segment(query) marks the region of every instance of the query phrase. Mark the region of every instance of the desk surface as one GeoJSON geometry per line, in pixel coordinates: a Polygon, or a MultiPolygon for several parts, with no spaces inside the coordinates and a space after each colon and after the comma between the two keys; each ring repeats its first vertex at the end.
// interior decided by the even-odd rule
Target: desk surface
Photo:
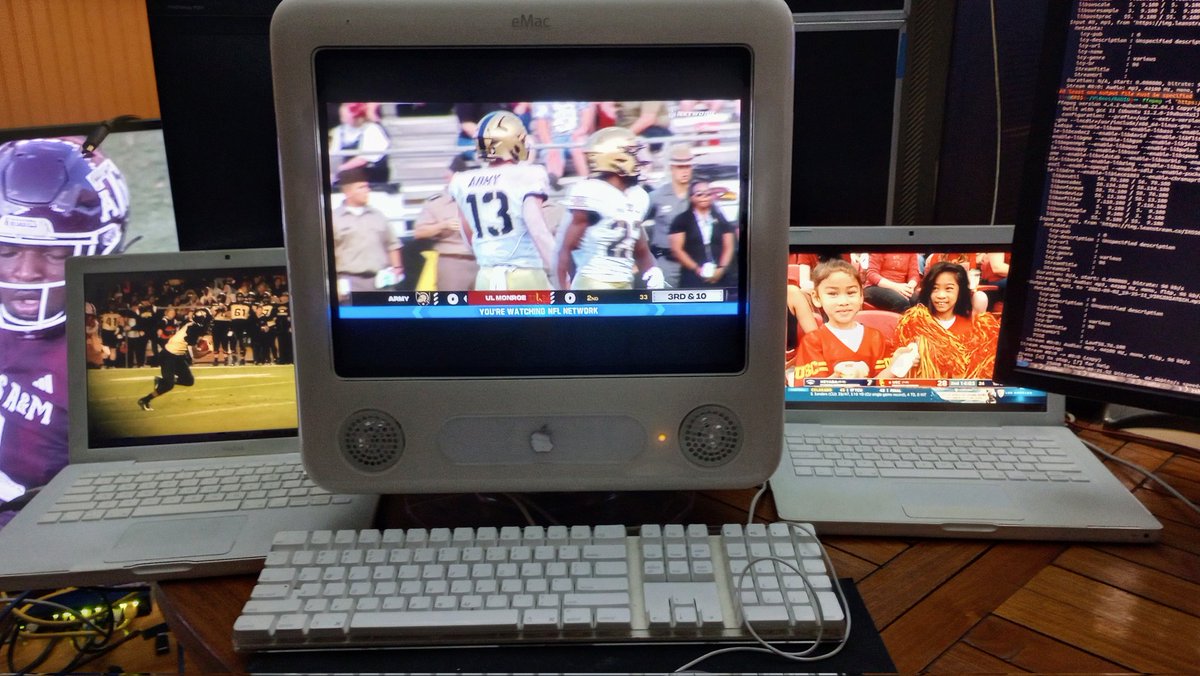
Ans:
{"type": "MultiPolygon", "coordinates": [[[[1200,660],[1200,521],[1160,488],[1121,466],[1112,470],[1165,525],[1161,541],[1153,545],[1110,545],[823,536],[839,575],[854,579],[899,671],[980,672],[1190,672],[1200,660]]],[[[231,627],[254,584],[253,576],[160,582],[156,589],[159,605],[193,666],[205,672],[244,672],[244,662],[231,647],[231,627]]],[[[1200,459],[1087,431],[1081,435],[1124,458],[1156,471],[1193,501],[1200,501],[1200,459]]],[[[745,521],[751,491],[698,493],[689,519],[711,523],[745,521]]],[[[762,520],[776,517],[769,493],[756,510],[762,520]]]]}

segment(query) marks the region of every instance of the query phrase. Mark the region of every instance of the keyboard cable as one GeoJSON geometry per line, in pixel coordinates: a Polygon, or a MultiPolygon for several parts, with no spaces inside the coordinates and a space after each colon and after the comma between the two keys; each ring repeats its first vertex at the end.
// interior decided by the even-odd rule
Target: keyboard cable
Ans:
{"type": "MultiPolygon", "coordinates": [[[[794,652],[788,652],[762,639],[741,610],[741,594],[731,594],[735,599],[745,627],[759,645],[755,646],[736,646],[712,650],[676,669],[674,673],[692,672],[697,665],[717,655],[738,652],[752,652],[764,654],[773,654],[791,661],[807,663],[828,659],[840,653],[847,645],[851,630],[852,619],[844,592],[827,551],[814,532],[797,522],[783,521],[793,529],[804,533],[816,543],[822,555],[845,618],[845,632],[835,647],[827,652],[819,655],[812,654],[820,647],[824,631],[823,612],[820,599],[803,572],[790,562],[776,557],[760,557],[750,560],[738,578],[735,591],[740,590],[748,572],[759,562],[770,561],[788,568],[797,573],[814,603],[816,612],[817,635],[808,648],[794,652]]],[[[748,511],[747,526],[754,523],[756,505],[769,486],[765,482],[757,491],[751,500],[748,511]]]]}
{"type": "Polygon", "coordinates": [[[1179,491],[1160,478],[1153,472],[1134,463],[1119,457],[1103,449],[1096,444],[1088,440],[1079,438],[1087,447],[1095,453],[1101,456],[1131,469],[1160,485],[1165,490],[1180,501],[1196,515],[1200,515],[1200,508],[1179,491]]]}

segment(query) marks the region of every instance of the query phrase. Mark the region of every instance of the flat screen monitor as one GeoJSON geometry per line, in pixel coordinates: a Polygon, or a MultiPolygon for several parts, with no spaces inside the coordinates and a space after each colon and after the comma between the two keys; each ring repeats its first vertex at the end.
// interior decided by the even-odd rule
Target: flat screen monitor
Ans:
{"type": "Polygon", "coordinates": [[[283,243],[277,147],[271,84],[268,36],[270,17],[279,0],[146,0],[147,19],[170,176],[174,184],[179,243],[181,250],[264,247],[280,247],[283,243]]]}
{"type": "Polygon", "coordinates": [[[782,408],[773,359],[783,335],[777,278],[784,273],[793,21],[782,2],[712,3],[681,13],[677,2],[644,2],[636,13],[617,3],[540,2],[514,11],[487,1],[329,4],[285,0],[272,21],[272,43],[290,269],[295,290],[302,450],[311,475],[319,483],[375,492],[628,490],[751,485],[770,476],[780,451],[782,408]],[[403,121],[387,125],[413,162],[434,158],[432,194],[422,206],[458,246],[439,255],[474,262],[474,274],[452,277],[438,269],[436,285],[401,291],[392,206],[402,210],[373,172],[378,153],[370,140],[376,117],[403,121]],[[653,105],[658,112],[656,133],[630,131],[628,112],[653,105]],[[461,125],[447,114],[468,105],[487,109],[461,145],[461,125]],[[691,169],[683,198],[668,192],[674,164],[691,169]]]}
{"type": "MultiPolygon", "coordinates": [[[[162,252],[177,250],[174,216],[160,125],[156,119],[119,124],[90,155],[83,154],[82,145],[100,123],[0,130],[0,501],[14,499],[27,489],[42,486],[68,462],[65,260],[71,256],[115,254],[123,251],[162,252]]],[[[124,355],[114,352],[107,357],[109,367],[125,367],[124,355]]]]}
{"type": "Polygon", "coordinates": [[[1195,68],[1195,45],[1200,36],[1194,17],[1200,14],[1200,2],[1175,2],[1167,6],[1127,2],[1119,12],[1092,2],[1051,3],[1051,37],[1041,99],[1043,106],[1016,235],[1013,276],[1029,283],[1011,286],[998,368],[1008,380],[1081,397],[1195,416],[1200,397],[1200,321],[1200,271],[1195,264],[1200,206],[1200,155],[1195,140],[1200,131],[1200,79],[1195,68]]]}

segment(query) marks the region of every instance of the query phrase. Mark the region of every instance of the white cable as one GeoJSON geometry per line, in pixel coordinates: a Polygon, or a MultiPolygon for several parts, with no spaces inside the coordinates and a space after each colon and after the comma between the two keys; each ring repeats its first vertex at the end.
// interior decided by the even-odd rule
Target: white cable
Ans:
{"type": "Polygon", "coordinates": [[[989,224],[995,225],[998,205],[998,197],[1000,186],[1001,168],[1002,126],[1001,111],[1002,111],[999,67],[999,63],[995,0],[989,0],[991,32],[991,42],[993,62],[993,76],[996,124],[994,181],[992,207],[989,224]]]}
{"type": "Polygon", "coordinates": [[[1129,468],[1143,475],[1147,478],[1157,483],[1172,495],[1181,501],[1195,513],[1200,514],[1200,507],[1191,501],[1176,489],[1168,484],[1154,473],[1132,462],[1119,457],[1103,449],[1094,443],[1085,439],[1079,438],[1085,445],[1094,452],[1106,458],[1129,468]]]}
{"type": "MultiPolygon", "coordinates": [[[[852,623],[849,607],[842,587],[827,551],[814,532],[799,523],[784,521],[791,528],[803,532],[816,543],[820,551],[842,609],[845,620],[845,631],[837,645],[830,651],[817,655],[811,655],[821,644],[825,628],[823,611],[820,599],[804,573],[791,562],[777,557],[759,557],[747,562],[747,567],[739,574],[733,594],[736,599],[737,608],[746,629],[759,645],[755,646],[734,646],[711,651],[676,669],[675,673],[689,671],[696,665],[718,655],[736,652],[750,652],[775,655],[792,661],[805,663],[822,661],[840,653],[848,644],[852,623]],[[745,616],[739,591],[747,575],[758,562],[771,561],[777,565],[781,564],[797,573],[815,606],[817,633],[815,637],[808,648],[795,652],[787,652],[762,639],[745,616]]],[[[753,496],[749,506],[747,525],[753,524],[756,504],[769,486],[764,483],[753,496]]]]}

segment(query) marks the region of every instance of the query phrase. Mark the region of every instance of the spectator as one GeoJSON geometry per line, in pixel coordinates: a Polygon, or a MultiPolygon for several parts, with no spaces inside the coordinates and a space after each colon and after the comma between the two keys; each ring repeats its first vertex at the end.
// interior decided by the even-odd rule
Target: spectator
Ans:
{"type": "MultiPolygon", "coordinates": [[[[432,250],[437,254],[434,280],[431,288],[422,290],[466,291],[473,289],[480,268],[471,249],[463,237],[460,213],[454,199],[446,189],[427,199],[415,220],[413,228],[413,238],[420,240],[432,240],[432,250]]],[[[460,154],[455,157],[450,166],[450,179],[455,173],[479,167],[468,161],[460,154]]],[[[422,272],[422,280],[426,274],[422,272]]]]}
{"type": "Polygon", "coordinates": [[[930,265],[922,281],[917,302],[902,315],[897,326],[897,341],[902,344],[916,343],[919,363],[911,375],[916,378],[931,379],[991,379],[993,371],[1000,322],[988,313],[973,313],[967,272],[961,265],[943,261],[930,265]]]}
{"type": "Polygon", "coordinates": [[[330,147],[335,159],[334,174],[338,175],[345,170],[358,169],[365,172],[365,180],[372,184],[382,185],[389,183],[388,151],[391,141],[382,125],[369,119],[367,103],[343,103],[339,108],[340,123],[331,132],[330,147]]]}
{"type": "Polygon", "coordinates": [[[865,300],[874,307],[895,312],[904,312],[912,303],[914,294],[921,277],[918,267],[918,256],[914,253],[873,253],[869,255],[865,283],[865,300]]]}
{"type": "Polygon", "coordinates": [[[687,211],[690,205],[689,188],[692,179],[694,159],[691,148],[688,144],[676,144],[671,147],[668,160],[669,164],[670,182],[656,188],[649,194],[650,208],[647,218],[651,221],[649,243],[650,249],[656,260],[656,264],[663,272],[666,285],[670,287],[678,287],[680,282],[680,265],[671,249],[669,234],[672,222],[678,215],[687,211]]]}
{"type": "Polygon", "coordinates": [[[345,200],[333,213],[334,249],[339,301],[348,302],[353,292],[373,291],[394,285],[403,278],[400,242],[394,235],[388,222],[383,214],[369,205],[370,189],[365,172],[360,169],[350,169],[339,174],[338,182],[345,200]]]}
{"type": "Polygon", "coordinates": [[[679,287],[690,288],[716,285],[722,280],[733,259],[736,244],[733,227],[718,210],[712,208],[714,194],[708,181],[695,181],[690,185],[689,194],[691,208],[677,215],[670,226],[669,237],[672,252],[681,267],[679,287]]]}

